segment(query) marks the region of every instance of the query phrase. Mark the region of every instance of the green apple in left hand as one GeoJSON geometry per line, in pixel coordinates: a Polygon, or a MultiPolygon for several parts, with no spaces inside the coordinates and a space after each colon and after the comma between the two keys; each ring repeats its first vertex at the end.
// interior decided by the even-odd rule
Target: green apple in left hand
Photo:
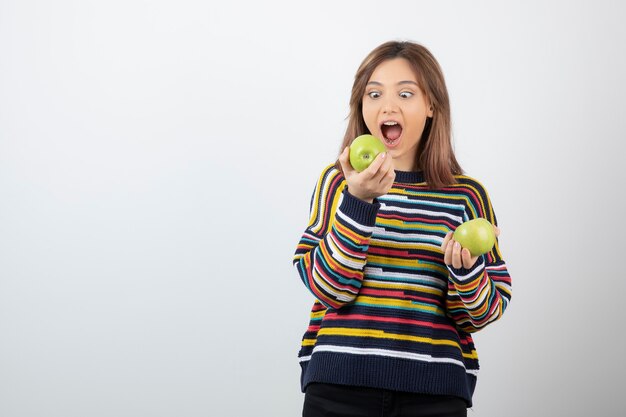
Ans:
{"type": "Polygon", "coordinates": [[[483,218],[475,218],[475,219],[465,222],[456,228],[453,235],[453,239],[461,245],[461,247],[469,250],[471,255],[476,256],[482,255],[490,251],[494,246],[496,238],[494,227],[489,221],[483,218]]]}

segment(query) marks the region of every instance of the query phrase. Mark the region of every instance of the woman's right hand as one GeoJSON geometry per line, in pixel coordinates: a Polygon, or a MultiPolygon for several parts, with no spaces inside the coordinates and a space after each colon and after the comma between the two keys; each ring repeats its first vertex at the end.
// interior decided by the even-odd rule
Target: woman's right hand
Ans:
{"type": "Polygon", "coordinates": [[[349,161],[349,147],[346,147],[339,157],[339,161],[341,165],[348,187],[349,193],[355,197],[372,204],[374,198],[384,195],[390,190],[395,179],[395,174],[393,162],[393,158],[386,152],[380,153],[370,165],[367,169],[359,173],[351,165],[349,161]]]}

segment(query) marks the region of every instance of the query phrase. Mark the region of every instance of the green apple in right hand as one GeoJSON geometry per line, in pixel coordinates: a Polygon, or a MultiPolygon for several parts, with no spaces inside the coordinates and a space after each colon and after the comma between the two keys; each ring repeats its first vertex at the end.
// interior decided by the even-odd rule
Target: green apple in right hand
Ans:
{"type": "Polygon", "coordinates": [[[378,154],[386,151],[386,148],[382,141],[370,134],[365,134],[357,137],[350,146],[350,150],[349,159],[352,166],[357,172],[361,172],[367,168],[374,160],[378,154]]]}

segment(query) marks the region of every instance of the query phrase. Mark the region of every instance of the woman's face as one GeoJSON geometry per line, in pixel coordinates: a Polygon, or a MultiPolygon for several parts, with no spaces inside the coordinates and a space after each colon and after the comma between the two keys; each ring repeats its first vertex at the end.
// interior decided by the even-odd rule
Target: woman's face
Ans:
{"type": "Polygon", "coordinates": [[[383,140],[389,153],[393,158],[395,170],[410,171],[416,168],[416,152],[427,118],[433,115],[428,99],[421,90],[417,82],[417,78],[406,59],[402,58],[395,58],[383,62],[375,69],[368,81],[363,99],[362,114],[365,122],[371,134],[383,140]]]}

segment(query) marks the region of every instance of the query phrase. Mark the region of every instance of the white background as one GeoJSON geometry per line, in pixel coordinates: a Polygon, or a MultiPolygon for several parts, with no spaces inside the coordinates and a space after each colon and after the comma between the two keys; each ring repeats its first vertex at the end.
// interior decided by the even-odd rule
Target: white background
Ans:
{"type": "Polygon", "coordinates": [[[298,416],[302,410],[297,353],[312,301],[291,265],[294,248],[306,225],[312,188],[322,168],[335,159],[345,127],[351,83],[358,65],[369,51],[386,40],[413,40],[427,45],[444,69],[452,104],[455,150],[464,170],[488,187],[502,231],[500,245],[514,282],[513,300],[503,319],[475,336],[482,367],[470,416],[621,416],[625,367],[623,209],[626,72],[624,8],[619,1],[313,1],[210,2],[197,0],[1,1],[0,6],[0,415],[4,417],[63,416],[298,416]]]}

